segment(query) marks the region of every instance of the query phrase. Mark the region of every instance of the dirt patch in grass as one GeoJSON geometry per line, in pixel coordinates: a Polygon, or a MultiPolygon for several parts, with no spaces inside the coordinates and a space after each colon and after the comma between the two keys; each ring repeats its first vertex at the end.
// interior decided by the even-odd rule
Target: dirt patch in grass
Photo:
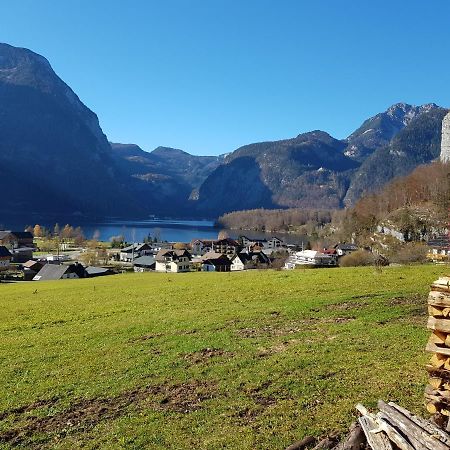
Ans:
{"type": "Polygon", "coordinates": [[[205,348],[199,351],[190,353],[184,355],[184,359],[191,364],[199,364],[207,362],[213,358],[220,357],[226,358],[230,358],[234,356],[234,353],[226,351],[222,349],[209,348],[205,348]]]}
{"type": "Polygon", "coordinates": [[[175,386],[173,388],[166,390],[166,394],[160,404],[160,408],[181,413],[189,413],[201,408],[201,403],[204,401],[215,397],[216,392],[216,388],[214,384],[203,382],[197,382],[193,383],[186,383],[175,386]]]}
{"type": "Polygon", "coordinates": [[[138,342],[150,340],[163,336],[162,335],[161,333],[156,333],[154,334],[148,334],[144,335],[131,339],[131,342],[138,342]]]}
{"type": "Polygon", "coordinates": [[[339,303],[327,305],[325,308],[328,310],[346,310],[359,309],[367,306],[370,304],[367,302],[342,302],[344,303],[339,303]]]}
{"type": "Polygon", "coordinates": [[[290,340],[281,342],[267,348],[263,348],[258,352],[258,356],[260,357],[264,357],[273,355],[282,352],[286,350],[290,347],[300,342],[302,342],[298,339],[292,339],[290,340]]]}
{"type": "Polygon", "coordinates": [[[18,415],[37,410],[46,407],[54,405],[58,400],[57,396],[46,400],[38,400],[30,404],[8,410],[0,413],[0,420],[3,420],[9,416],[14,415],[18,415]]]}
{"type": "Polygon", "coordinates": [[[388,306],[405,305],[424,305],[424,309],[427,302],[427,297],[426,295],[418,294],[410,294],[412,295],[395,297],[386,302],[388,306]]]}
{"type": "Polygon", "coordinates": [[[283,336],[300,332],[307,330],[309,331],[323,324],[344,324],[352,321],[356,319],[354,316],[344,316],[340,317],[336,317],[316,318],[314,317],[284,324],[270,325],[264,326],[257,328],[252,327],[237,329],[236,333],[239,337],[248,338],[253,338],[273,336],[283,336]]]}
{"type": "Polygon", "coordinates": [[[0,443],[8,443],[14,446],[23,445],[36,433],[47,435],[48,439],[55,434],[59,437],[63,437],[67,434],[73,432],[80,432],[89,429],[106,420],[110,420],[125,414],[127,409],[132,406],[137,410],[147,408],[158,410],[167,410],[180,413],[189,413],[200,408],[203,401],[214,397],[216,390],[216,384],[196,381],[173,385],[163,384],[125,391],[114,397],[83,399],[75,403],[68,409],[51,416],[42,417],[32,416],[23,417],[24,413],[38,408],[47,404],[40,401],[30,405],[3,413],[3,419],[13,414],[18,415],[14,422],[23,422],[16,428],[12,428],[0,433],[0,443]]]}

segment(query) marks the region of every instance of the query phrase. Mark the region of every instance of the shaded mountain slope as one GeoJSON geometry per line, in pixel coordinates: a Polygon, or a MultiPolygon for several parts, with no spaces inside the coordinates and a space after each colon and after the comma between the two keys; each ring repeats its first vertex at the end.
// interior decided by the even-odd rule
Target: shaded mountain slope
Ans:
{"type": "Polygon", "coordinates": [[[119,209],[131,213],[139,213],[141,209],[123,187],[126,180],[114,164],[109,144],[98,123],[97,116],[84,105],[73,92],[54,72],[45,58],[28,50],[0,43],[0,190],[10,192],[1,209],[24,208],[30,211],[50,211],[64,213],[79,213],[113,214],[119,209]],[[12,178],[21,182],[13,181],[14,190],[8,182],[12,178]]]}
{"type": "Polygon", "coordinates": [[[213,214],[220,214],[231,210],[281,206],[289,207],[300,206],[311,207],[317,200],[325,207],[338,207],[346,190],[349,174],[360,165],[343,154],[346,144],[321,131],[315,131],[299,135],[295,138],[286,140],[253,144],[239,148],[225,159],[225,164],[219,167],[208,177],[199,190],[198,210],[213,214]]]}

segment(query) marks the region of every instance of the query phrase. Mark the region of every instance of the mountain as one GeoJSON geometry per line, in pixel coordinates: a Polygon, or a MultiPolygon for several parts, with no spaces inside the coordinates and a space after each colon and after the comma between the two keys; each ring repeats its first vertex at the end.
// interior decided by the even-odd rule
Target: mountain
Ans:
{"type": "Polygon", "coordinates": [[[241,209],[249,209],[262,207],[269,208],[278,206],[291,207],[315,207],[319,205],[324,208],[339,207],[341,198],[345,195],[350,174],[360,165],[343,153],[346,144],[322,131],[314,131],[300,135],[295,138],[280,141],[256,143],[239,148],[225,158],[224,164],[215,169],[200,187],[197,207],[199,212],[210,215],[241,209]]]}
{"type": "Polygon", "coordinates": [[[439,156],[442,120],[446,110],[432,103],[420,106],[398,103],[364,122],[357,130],[344,140],[337,140],[321,130],[303,134],[292,139],[252,144],[239,148],[226,157],[223,164],[213,171],[199,189],[197,208],[200,214],[219,215],[230,211],[259,208],[301,207],[306,208],[337,208],[354,204],[362,195],[380,188],[393,178],[407,174],[420,164],[428,163],[439,156]]]}
{"type": "Polygon", "coordinates": [[[151,175],[168,177],[175,182],[183,184],[189,187],[190,191],[199,187],[206,178],[223,160],[223,156],[198,156],[192,155],[182,150],[168,147],[159,147],[151,152],[147,152],[143,150],[138,146],[134,144],[125,144],[111,143],[112,150],[118,164],[126,170],[131,176],[138,175],[144,176],[151,175]]]}
{"type": "Polygon", "coordinates": [[[115,165],[110,146],[99,125],[97,116],[81,102],[74,92],[57,76],[46,59],[30,50],[0,44],[0,190],[8,193],[3,199],[0,209],[4,211],[26,212],[85,213],[105,215],[123,211],[129,214],[140,214],[142,210],[125,188],[126,178],[115,165]]]}
{"type": "Polygon", "coordinates": [[[403,103],[398,103],[390,107],[384,112],[378,114],[368,119],[354,132],[345,140],[347,146],[344,153],[348,156],[360,162],[364,161],[368,157],[377,149],[386,146],[391,141],[393,137],[409,124],[415,117],[439,107],[433,103],[420,106],[414,106],[403,103]]]}
{"type": "Polygon", "coordinates": [[[395,177],[404,176],[410,173],[419,165],[431,162],[440,156],[442,121],[448,110],[433,105],[431,109],[426,109],[421,113],[412,118],[406,126],[394,136],[388,144],[377,149],[363,162],[358,170],[354,175],[348,190],[343,201],[347,205],[352,205],[365,194],[379,189],[395,177]]]}
{"type": "Polygon", "coordinates": [[[418,106],[399,103],[367,120],[346,139],[339,140],[322,131],[312,131],[290,139],[246,145],[224,156],[195,156],[178,149],[159,147],[148,153],[136,145],[109,143],[100,126],[97,117],[55,73],[45,58],[29,50],[0,43],[0,191],[7,193],[0,204],[0,213],[33,213],[67,215],[144,217],[150,213],[175,217],[190,216],[215,216],[229,211],[264,207],[336,208],[351,205],[364,194],[380,188],[394,177],[405,175],[421,164],[433,161],[439,154],[442,118],[447,111],[433,104],[418,106]]]}
{"type": "Polygon", "coordinates": [[[94,216],[144,216],[150,213],[170,215],[190,214],[188,199],[210,173],[220,164],[222,157],[193,156],[181,150],[160,147],[149,153],[134,145],[110,144],[101,129],[97,117],[55,73],[45,58],[29,50],[0,43],[0,189],[8,194],[0,204],[0,212],[28,213],[33,212],[66,215],[72,214],[94,216]]]}

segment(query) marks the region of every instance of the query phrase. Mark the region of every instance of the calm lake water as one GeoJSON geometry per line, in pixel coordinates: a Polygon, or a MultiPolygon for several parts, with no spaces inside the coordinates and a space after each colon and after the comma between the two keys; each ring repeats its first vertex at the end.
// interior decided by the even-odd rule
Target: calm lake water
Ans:
{"type": "MultiPolygon", "coordinates": [[[[124,236],[126,241],[130,242],[134,241],[141,242],[149,235],[153,238],[160,240],[172,242],[189,242],[194,239],[198,238],[211,239],[216,239],[219,232],[224,228],[216,227],[213,221],[207,220],[148,219],[142,220],[110,220],[92,223],[88,222],[78,223],[73,219],[66,221],[62,220],[58,222],[62,228],[66,222],[75,227],[80,225],[86,238],[92,238],[95,234],[100,240],[107,241],[112,237],[121,235],[124,236]]],[[[265,238],[278,234],[236,230],[226,230],[230,237],[235,238],[243,234],[252,239],[259,238],[265,238]]],[[[27,224],[35,225],[32,220],[22,222],[23,218],[19,221],[2,223],[0,229],[8,229],[23,230],[27,224]]],[[[307,242],[309,238],[302,236],[289,234],[289,235],[279,233],[278,236],[290,244],[301,243],[302,241],[307,242]]],[[[48,222],[40,220],[38,223],[52,230],[55,222],[48,222]]]]}

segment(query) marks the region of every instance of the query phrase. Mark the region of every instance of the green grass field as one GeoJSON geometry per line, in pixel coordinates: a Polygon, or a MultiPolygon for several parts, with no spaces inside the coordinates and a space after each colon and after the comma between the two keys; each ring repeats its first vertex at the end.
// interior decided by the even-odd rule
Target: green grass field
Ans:
{"type": "Polygon", "coordinates": [[[354,406],[358,401],[372,407],[379,398],[396,401],[415,412],[425,415],[422,403],[425,383],[426,301],[430,283],[445,272],[445,267],[386,268],[379,274],[372,268],[330,269],[282,272],[270,271],[236,273],[148,274],[120,275],[98,279],[0,285],[0,447],[88,448],[215,449],[281,449],[304,436],[344,432],[355,418],[354,406]]]}

